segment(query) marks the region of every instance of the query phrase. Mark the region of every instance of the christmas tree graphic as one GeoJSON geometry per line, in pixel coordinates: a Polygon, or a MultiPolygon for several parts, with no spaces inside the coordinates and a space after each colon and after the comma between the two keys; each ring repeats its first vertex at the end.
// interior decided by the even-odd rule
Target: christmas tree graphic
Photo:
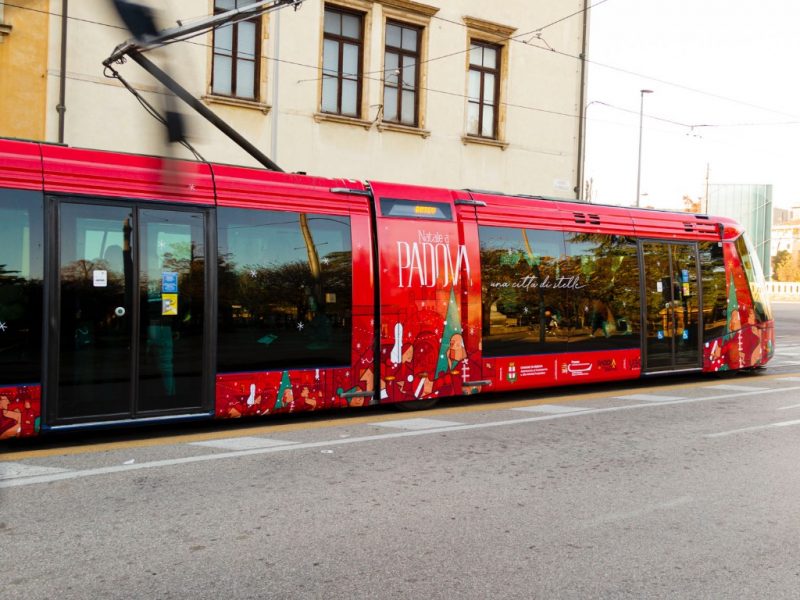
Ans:
{"type": "Polygon", "coordinates": [[[732,273],[731,275],[728,294],[728,299],[726,319],[726,333],[731,333],[731,323],[733,312],[739,308],[736,296],[736,290],[734,284],[734,278],[732,273]]]}
{"type": "Polygon", "coordinates": [[[277,396],[276,402],[273,408],[276,410],[284,407],[283,398],[285,393],[287,389],[291,391],[292,384],[291,383],[288,371],[283,371],[282,377],[277,396]]]}
{"type": "Polygon", "coordinates": [[[463,330],[461,326],[459,309],[457,305],[453,286],[451,292],[444,324],[444,328],[435,372],[434,379],[438,378],[441,373],[445,373],[449,370],[448,359],[448,351],[450,347],[451,338],[456,334],[462,334],[463,330]]]}

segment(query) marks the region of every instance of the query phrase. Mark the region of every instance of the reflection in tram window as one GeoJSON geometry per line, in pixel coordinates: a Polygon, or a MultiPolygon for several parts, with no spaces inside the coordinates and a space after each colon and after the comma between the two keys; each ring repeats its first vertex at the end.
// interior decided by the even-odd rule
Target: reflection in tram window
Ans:
{"type": "Polygon", "coordinates": [[[117,415],[130,411],[131,345],[131,328],[130,311],[120,316],[114,311],[121,306],[129,309],[133,272],[130,253],[132,210],[127,207],[75,203],[63,201],[59,210],[59,305],[58,404],[49,408],[56,419],[74,419],[106,415],[117,415]]]}
{"type": "Polygon", "coordinates": [[[576,282],[573,292],[565,294],[565,302],[569,317],[571,350],[589,350],[611,348],[631,348],[639,346],[640,315],[639,267],[635,242],[623,236],[565,232],[567,254],[564,271],[576,282]]]}
{"type": "Polygon", "coordinates": [[[179,211],[147,210],[139,210],[139,225],[140,241],[139,256],[141,317],[139,374],[140,378],[139,411],[148,411],[187,408],[199,402],[198,392],[202,378],[202,351],[205,301],[204,290],[205,251],[203,242],[204,220],[203,215],[179,211]]]}
{"type": "Polygon", "coordinates": [[[40,363],[41,359],[42,327],[41,311],[42,307],[43,232],[41,195],[32,192],[12,190],[0,190],[0,237],[3,241],[3,252],[0,258],[0,337],[0,384],[25,383],[37,382],[41,379],[40,363]]]}
{"type": "Polygon", "coordinates": [[[702,283],[704,338],[707,341],[725,334],[727,314],[727,296],[728,290],[722,244],[722,242],[699,242],[699,250],[700,268],[702,283]]]}
{"type": "Polygon", "coordinates": [[[281,368],[285,366],[306,367],[348,365],[351,357],[352,259],[349,218],[342,216],[221,208],[218,212],[219,244],[219,310],[218,367],[219,371],[249,371],[281,368]]]}
{"type": "Polygon", "coordinates": [[[736,249],[740,257],[746,276],[756,320],[760,322],[773,319],[770,305],[763,291],[766,287],[766,282],[758,255],[749,238],[745,232],[736,242],[736,249]]]}
{"type": "Polygon", "coordinates": [[[639,343],[639,272],[635,245],[630,239],[620,236],[494,227],[480,227],[484,350],[487,356],[496,356],[637,347],[639,343]]]}

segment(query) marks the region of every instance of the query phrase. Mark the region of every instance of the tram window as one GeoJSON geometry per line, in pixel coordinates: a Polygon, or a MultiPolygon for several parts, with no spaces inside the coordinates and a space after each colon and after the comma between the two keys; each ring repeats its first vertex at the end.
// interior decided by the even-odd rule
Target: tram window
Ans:
{"type": "Polygon", "coordinates": [[[564,326],[562,301],[564,297],[560,271],[564,253],[563,233],[555,231],[494,227],[479,227],[482,285],[482,328],[484,353],[488,356],[503,356],[567,351],[568,328],[564,326]]]}
{"type": "Polygon", "coordinates": [[[564,322],[569,328],[570,350],[592,350],[639,347],[640,303],[639,271],[636,245],[632,240],[623,236],[566,232],[565,236],[566,256],[562,268],[562,279],[567,282],[563,302],[564,322]]]}
{"type": "Polygon", "coordinates": [[[481,227],[482,319],[484,351],[487,356],[499,356],[637,347],[639,343],[640,317],[638,260],[635,242],[622,236],[490,227],[481,227]]]}
{"type": "Polygon", "coordinates": [[[741,258],[749,286],[753,302],[753,306],[757,320],[761,322],[772,319],[771,307],[765,297],[763,291],[766,286],[766,282],[763,273],[762,267],[757,253],[746,233],[736,241],[737,250],[741,258]]]}
{"type": "Polygon", "coordinates": [[[727,285],[723,249],[720,242],[699,242],[699,250],[700,268],[702,285],[704,336],[705,341],[724,335],[727,321],[727,297],[728,289],[727,285]]]}
{"type": "Polygon", "coordinates": [[[222,208],[218,212],[219,246],[219,309],[218,370],[223,371],[257,371],[273,369],[348,365],[351,360],[352,263],[350,224],[349,217],[315,214],[222,208]]]}
{"type": "Polygon", "coordinates": [[[42,310],[43,242],[42,199],[40,193],[12,190],[0,190],[0,384],[38,383],[41,379],[42,310]]]}

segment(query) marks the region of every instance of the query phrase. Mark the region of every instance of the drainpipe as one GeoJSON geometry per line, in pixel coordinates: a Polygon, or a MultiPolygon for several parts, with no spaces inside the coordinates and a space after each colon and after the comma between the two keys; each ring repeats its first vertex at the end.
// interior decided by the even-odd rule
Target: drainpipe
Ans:
{"type": "Polygon", "coordinates": [[[274,15],[274,21],[275,25],[274,34],[273,58],[272,81],[272,105],[271,112],[272,116],[271,139],[271,157],[273,161],[277,162],[278,158],[278,124],[279,102],[279,79],[280,57],[280,16],[281,12],[277,11],[274,15]]]}
{"type": "Polygon", "coordinates": [[[59,88],[59,101],[56,107],[58,115],[58,143],[63,144],[64,140],[65,116],[66,108],[65,103],[66,69],[67,43],[68,0],[62,0],[62,7],[61,12],[62,16],[61,29],[60,75],[59,88]]]}
{"type": "Polygon", "coordinates": [[[577,156],[578,156],[577,183],[575,191],[579,200],[591,201],[589,199],[584,198],[584,165],[586,122],[586,109],[585,105],[586,87],[586,58],[588,38],[588,20],[589,0],[584,0],[583,15],[582,49],[580,54],[581,62],[579,110],[579,128],[577,156]]]}

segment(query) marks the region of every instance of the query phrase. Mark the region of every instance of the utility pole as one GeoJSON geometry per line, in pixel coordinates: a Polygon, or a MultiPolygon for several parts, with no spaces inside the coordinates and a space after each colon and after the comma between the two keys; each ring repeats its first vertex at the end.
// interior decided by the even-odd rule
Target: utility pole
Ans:
{"type": "Polygon", "coordinates": [[[638,156],[637,171],[637,177],[636,194],[635,205],[638,209],[640,205],[640,187],[641,179],[642,145],[643,115],[643,103],[645,94],[649,94],[653,93],[653,90],[643,89],[640,92],[640,111],[639,134],[638,156]]]}

